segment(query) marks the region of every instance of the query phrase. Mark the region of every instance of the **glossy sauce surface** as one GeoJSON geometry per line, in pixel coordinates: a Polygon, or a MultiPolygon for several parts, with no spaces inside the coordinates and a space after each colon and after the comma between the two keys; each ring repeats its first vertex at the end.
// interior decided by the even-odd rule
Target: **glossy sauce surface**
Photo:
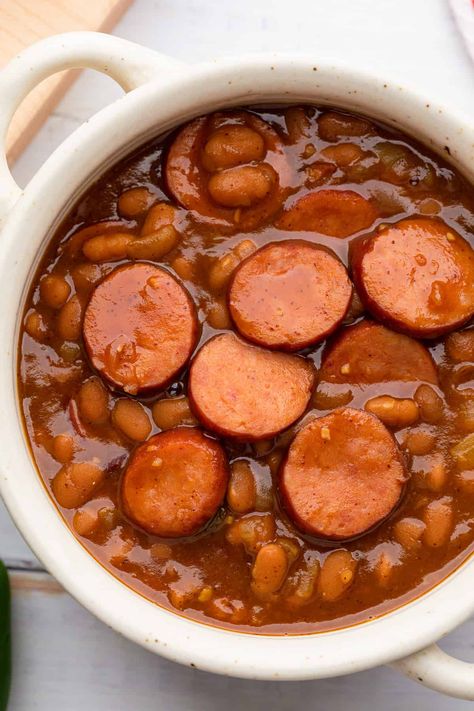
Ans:
{"type": "MultiPolygon", "coordinates": [[[[198,620],[255,632],[297,633],[337,628],[375,617],[419,595],[443,579],[474,550],[474,333],[468,321],[456,332],[422,342],[438,367],[433,378],[429,359],[414,357],[420,376],[415,379],[384,377],[375,382],[359,372],[357,383],[348,375],[346,357],[335,378],[324,380],[321,361],[342,330],[297,352],[316,367],[320,378],[304,414],[290,428],[267,440],[245,441],[217,438],[225,449],[231,472],[226,498],[211,522],[192,537],[160,538],[135,525],[123,511],[120,490],[124,470],[138,443],[175,426],[195,427],[200,424],[188,401],[188,366],[162,391],[116,390],[93,369],[82,338],[81,319],[97,283],[121,265],[143,260],[167,269],[189,293],[196,306],[200,326],[195,354],[211,337],[234,330],[226,302],[227,286],[237,266],[257,249],[273,241],[304,240],[331,250],[348,268],[350,246],[362,236],[410,217],[443,221],[455,235],[474,245],[474,191],[446,164],[409,139],[359,117],[308,107],[244,112],[244,126],[265,131],[270,169],[255,180],[255,192],[237,193],[214,167],[222,158],[208,138],[205,157],[187,142],[186,161],[203,161],[214,183],[208,184],[203,215],[198,210],[194,191],[190,210],[177,203],[164,177],[164,166],[176,147],[176,134],[148,145],[109,171],[81,199],[52,240],[36,276],[26,308],[19,355],[19,390],[27,431],[38,470],[71,529],[96,559],[126,584],[161,605],[198,620]],[[278,485],[280,466],[297,431],[310,421],[345,405],[381,416],[397,440],[409,475],[401,501],[382,523],[350,541],[320,540],[303,533],[289,516],[278,485]],[[388,425],[384,397],[397,398],[397,411],[388,425]],[[158,235],[153,246],[136,240],[158,235]],[[82,463],[80,472],[70,467],[82,463]]],[[[261,141],[241,130],[239,137],[257,171],[265,156],[261,141]]],[[[373,319],[354,296],[342,328],[373,319]]],[[[402,369],[405,345],[386,345],[387,354],[402,369]]],[[[233,121],[227,117],[214,119],[211,136],[233,121]]],[[[231,170],[236,170],[232,156],[225,155],[231,170]]],[[[202,190],[202,168],[195,181],[202,190]]],[[[246,186],[255,178],[245,175],[246,186]]]]}

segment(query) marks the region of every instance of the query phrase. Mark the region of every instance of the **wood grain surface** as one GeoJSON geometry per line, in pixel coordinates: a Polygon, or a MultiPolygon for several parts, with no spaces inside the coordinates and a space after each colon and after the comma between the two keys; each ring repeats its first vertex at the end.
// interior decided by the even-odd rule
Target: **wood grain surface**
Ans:
{"type": "MultiPolygon", "coordinates": [[[[26,47],[38,40],[53,34],[69,31],[86,30],[109,31],[119,19],[132,0],[32,0],[0,0],[0,67],[26,47]]],[[[10,162],[14,161],[52,110],[77,75],[78,71],[68,71],[59,73],[45,80],[26,98],[17,112],[9,131],[7,152],[10,162]]]]}

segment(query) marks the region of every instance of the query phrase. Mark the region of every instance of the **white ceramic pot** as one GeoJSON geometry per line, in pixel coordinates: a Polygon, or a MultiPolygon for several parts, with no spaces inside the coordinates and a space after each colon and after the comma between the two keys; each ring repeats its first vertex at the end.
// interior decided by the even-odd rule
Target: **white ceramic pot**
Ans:
{"type": "Polygon", "coordinates": [[[186,619],[151,603],[121,583],[94,560],[69,531],[46,492],[33,465],[20,418],[16,385],[16,366],[19,323],[29,284],[44,248],[63,215],[100,174],[143,142],[197,115],[225,107],[249,104],[311,103],[336,106],[366,114],[405,131],[445,156],[474,183],[474,131],[472,122],[403,87],[387,83],[376,76],[321,62],[315,57],[273,55],[244,57],[188,66],[121,39],[95,33],[71,33],[41,41],[16,58],[0,74],[0,133],[2,142],[12,114],[24,96],[40,81],[58,71],[72,67],[90,67],[110,75],[125,89],[125,95],[81,126],[54,152],[23,192],[12,179],[2,149],[0,157],[0,219],[4,222],[0,242],[0,276],[2,308],[0,323],[0,392],[3,398],[0,431],[0,490],[13,519],[40,560],[77,600],[111,627],[150,650],[184,664],[227,675],[259,679],[297,680],[336,676],[390,663],[416,680],[448,694],[474,700],[474,665],[448,657],[434,643],[469,617],[474,611],[474,560],[468,561],[431,591],[398,609],[375,620],[333,632],[287,637],[254,635],[224,630],[186,619]]]}

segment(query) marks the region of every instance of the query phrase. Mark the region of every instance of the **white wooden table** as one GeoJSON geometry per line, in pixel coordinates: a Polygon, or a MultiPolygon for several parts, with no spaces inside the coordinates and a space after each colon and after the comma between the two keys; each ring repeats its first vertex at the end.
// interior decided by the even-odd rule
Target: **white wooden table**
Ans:
{"type": "MultiPolygon", "coordinates": [[[[10,711],[152,711],[211,711],[219,709],[255,711],[267,707],[277,711],[288,711],[301,708],[329,711],[392,711],[404,709],[422,711],[455,711],[469,708],[468,703],[442,697],[384,668],[332,680],[299,683],[255,682],[228,679],[185,668],[154,656],[120,637],[84,610],[47,575],[18,534],[0,503],[0,554],[12,569],[13,595],[13,635],[14,669],[10,711]]],[[[224,54],[269,50],[313,52],[315,57],[343,58],[354,66],[374,68],[386,77],[408,83],[474,116],[474,71],[455,28],[445,0],[237,0],[138,0],[117,28],[115,33],[191,62],[224,54]]],[[[118,95],[119,89],[107,79],[88,71],[76,84],[14,168],[19,182],[24,184],[60,141],[86,118],[118,95]]],[[[474,660],[474,619],[443,641],[444,648],[466,659],[474,660]]]]}

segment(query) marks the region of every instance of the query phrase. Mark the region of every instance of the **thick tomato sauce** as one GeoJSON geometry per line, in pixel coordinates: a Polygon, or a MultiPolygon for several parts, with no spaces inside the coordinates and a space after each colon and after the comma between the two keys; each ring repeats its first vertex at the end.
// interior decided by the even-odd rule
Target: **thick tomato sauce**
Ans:
{"type": "Polygon", "coordinates": [[[338,628],[383,614],[426,591],[455,569],[474,549],[474,339],[471,273],[474,238],[474,192],[449,165],[406,137],[359,117],[328,110],[296,107],[283,110],[245,110],[207,117],[143,148],[111,169],[81,198],[52,239],[36,275],[25,310],[20,342],[18,383],[27,434],[40,475],[71,530],[96,559],[123,582],[160,605],[197,620],[255,632],[296,633],[338,628]],[[298,279],[314,269],[298,263],[281,277],[278,255],[250,262],[257,248],[290,239],[324,247],[329,273],[307,301],[298,289],[298,279]],[[415,228],[421,245],[435,231],[437,254],[455,255],[442,274],[451,273],[451,291],[424,270],[424,254],[414,254],[418,268],[406,277],[403,252],[386,251],[374,261],[369,259],[376,236],[390,230],[405,240],[415,228]],[[146,261],[152,280],[130,292],[132,281],[108,277],[115,269],[146,261]],[[378,478],[380,460],[391,469],[390,496],[371,508],[368,494],[385,491],[378,478]],[[229,398],[238,398],[244,382],[252,389],[240,395],[247,410],[225,422],[229,398]],[[104,304],[123,303],[124,319],[109,319],[104,304]],[[165,391],[153,387],[153,362],[158,363],[165,391]],[[182,306],[175,319],[163,314],[164,303],[172,315],[175,291],[182,306]],[[254,436],[257,427],[278,432],[268,440],[254,436]],[[349,488],[358,466],[366,468],[357,488],[349,488]],[[350,295],[345,268],[362,292],[350,295]],[[332,263],[341,273],[338,289],[331,285],[332,263]],[[229,314],[228,289],[232,287],[235,326],[229,314]],[[364,455],[375,431],[379,449],[364,455]],[[421,300],[421,323],[412,301],[416,293],[421,300]],[[434,320],[440,337],[422,331],[434,320]],[[268,289],[251,285],[260,277],[268,281],[268,289]],[[360,267],[350,258],[363,249],[360,267]],[[306,301],[314,311],[314,320],[304,312],[306,301]],[[206,343],[192,372],[190,362],[206,343]],[[298,320],[287,316],[297,302],[298,320]],[[324,540],[311,531],[331,531],[324,540]],[[317,295],[327,293],[326,309],[317,295]],[[241,282],[247,291],[233,293],[241,282]],[[323,513],[313,502],[324,501],[323,513]],[[239,264],[249,264],[239,277],[239,264]],[[164,281],[171,291],[158,291],[164,281]]]}

